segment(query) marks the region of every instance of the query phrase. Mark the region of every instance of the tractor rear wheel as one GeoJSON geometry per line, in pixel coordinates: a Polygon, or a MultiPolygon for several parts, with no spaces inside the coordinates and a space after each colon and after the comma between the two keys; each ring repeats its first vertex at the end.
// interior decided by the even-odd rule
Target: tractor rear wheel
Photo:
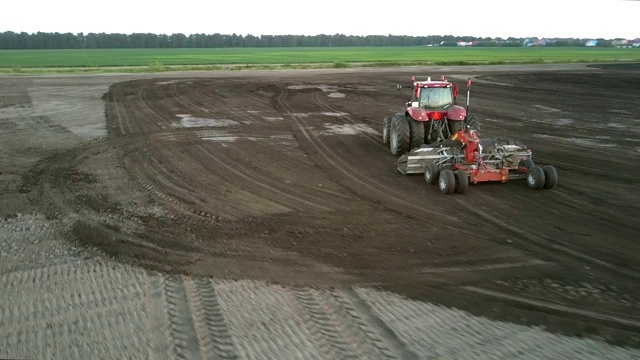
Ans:
{"type": "Polygon", "coordinates": [[[384,118],[383,122],[382,139],[384,144],[389,144],[390,140],[390,134],[391,116],[388,116],[384,118]]]}
{"type": "Polygon", "coordinates": [[[556,170],[553,166],[549,165],[543,165],[542,168],[544,172],[545,176],[545,182],[543,188],[546,189],[551,189],[555,187],[557,185],[558,179],[557,171],[556,170]]]}
{"type": "Polygon", "coordinates": [[[410,127],[410,149],[417,148],[424,144],[425,136],[425,129],[424,122],[420,122],[407,117],[410,127]]]}
{"type": "Polygon", "coordinates": [[[458,132],[459,131],[464,130],[464,121],[457,120],[453,120],[449,119],[448,121],[450,133],[452,135],[458,132]]]}
{"type": "Polygon", "coordinates": [[[541,167],[537,166],[533,166],[527,171],[526,181],[529,188],[536,190],[542,189],[545,183],[545,172],[541,167]]]}
{"type": "Polygon", "coordinates": [[[455,192],[458,193],[463,194],[468,190],[469,182],[466,172],[465,172],[461,170],[456,170],[454,173],[456,182],[455,183],[455,192]]]}
{"type": "Polygon", "coordinates": [[[424,175],[425,179],[426,182],[432,185],[435,185],[438,181],[440,171],[437,165],[433,162],[427,162],[425,171],[424,175]]]}
{"type": "Polygon", "coordinates": [[[479,131],[480,131],[480,123],[476,115],[474,114],[468,114],[464,121],[466,127],[467,127],[472,130],[479,131]]]}
{"type": "Polygon", "coordinates": [[[455,190],[456,184],[454,172],[448,169],[445,169],[440,172],[439,177],[438,183],[439,189],[443,194],[451,194],[455,190]]]}
{"type": "Polygon", "coordinates": [[[410,139],[410,128],[409,123],[405,117],[400,116],[396,116],[391,119],[390,136],[390,150],[392,154],[397,156],[409,151],[410,139]]]}

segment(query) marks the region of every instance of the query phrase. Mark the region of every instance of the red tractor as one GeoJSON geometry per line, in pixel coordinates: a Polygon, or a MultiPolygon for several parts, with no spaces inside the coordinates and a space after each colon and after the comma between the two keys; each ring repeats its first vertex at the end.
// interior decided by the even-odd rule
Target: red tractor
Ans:
{"type": "MultiPolygon", "coordinates": [[[[466,127],[479,131],[479,124],[474,114],[467,114],[469,96],[467,96],[467,108],[455,104],[458,90],[457,86],[446,80],[444,76],[438,81],[432,81],[430,77],[425,81],[417,81],[412,77],[411,98],[405,105],[404,111],[385,117],[383,121],[383,141],[390,146],[390,150],[393,155],[400,155],[422,145],[447,140],[458,131],[466,127]]],[[[466,84],[469,92],[471,84],[470,78],[466,84]]],[[[399,90],[406,87],[398,85],[399,90]]]]}
{"type": "MultiPolygon", "coordinates": [[[[557,171],[552,165],[536,166],[532,159],[532,151],[518,142],[499,138],[479,139],[477,132],[479,125],[474,115],[467,115],[469,100],[468,93],[466,109],[454,104],[458,88],[445,80],[437,81],[430,80],[418,82],[413,77],[412,99],[406,105],[405,112],[384,118],[383,141],[389,144],[392,154],[400,156],[397,162],[397,169],[404,174],[423,174],[427,183],[438,184],[440,191],[445,194],[466,192],[470,183],[493,182],[505,182],[511,179],[526,179],[527,185],[533,189],[550,189],[556,186],[558,179],[557,171]]],[[[467,84],[468,92],[471,84],[470,79],[467,84]]]]}

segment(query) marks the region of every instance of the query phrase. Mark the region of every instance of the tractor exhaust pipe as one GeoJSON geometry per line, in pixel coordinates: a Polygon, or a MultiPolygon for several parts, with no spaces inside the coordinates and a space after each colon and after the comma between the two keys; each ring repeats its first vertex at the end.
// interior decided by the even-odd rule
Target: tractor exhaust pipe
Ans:
{"type": "Polygon", "coordinates": [[[469,111],[470,93],[471,85],[471,78],[468,78],[467,83],[467,90],[466,107],[466,112],[468,115],[469,111]]]}

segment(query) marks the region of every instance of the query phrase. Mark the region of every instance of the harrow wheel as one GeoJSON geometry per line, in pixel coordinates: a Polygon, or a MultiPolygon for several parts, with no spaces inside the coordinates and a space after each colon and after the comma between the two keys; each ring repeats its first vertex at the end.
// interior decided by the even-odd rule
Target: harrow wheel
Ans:
{"type": "Polygon", "coordinates": [[[549,165],[544,165],[542,167],[545,177],[545,181],[543,187],[545,189],[551,189],[553,188],[557,185],[558,179],[557,171],[556,170],[553,166],[549,165]]]}
{"type": "Polygon", "coordinates": [[[535,166],[535,164],[531,158],[527,158],[527,159],[520,160],[519,165],[525,167],[527,170],[535,166]]]}
{"type": "Polygon", "coordinates": [[[426,165],[425,174],[424,172],[425,181],[431,185],[435,185],[438,181],[440,171],[437,165],[433,162],[427,162],[426,165]]]}
{"type": "Polygon", "coordinates": [[[456,181],[455,177],[454,172],[448,169],[445,169],[440,172],[438,182],[439,190],[444,194],[450,194],[454,192],[456,185],[456,181]]]}
{"type": "Polygon", "coordinates": [[[537,166],[533,166],[527,171],[526,181],[529,188],[536,190],[542,189],[545,184],[545,173],[542,167],[537,166]]]}
{"type": "Polygon", "coordinates": [[[410,130],[409,123],[404,116],[395,116],[391,119],[390,136],[390,150],[393,155],[401,155],[409,150],[410,140],[410,130]]]}
{"type": "Polygon", "coordinates": [[[382,139],[384,144],[389,144],[390,142],[390,136],[391,116],[388,116],[384,118],[383,122],[382,139]]]}
{"type": "Polygon", "coordinates": [[[468,189],[469,183],[469,179],[467,176],[466,172],[465,172],[461,170],[457,170],[454,172],[455,178],[455,192],[461,194],[465,193],[468,189]]]}

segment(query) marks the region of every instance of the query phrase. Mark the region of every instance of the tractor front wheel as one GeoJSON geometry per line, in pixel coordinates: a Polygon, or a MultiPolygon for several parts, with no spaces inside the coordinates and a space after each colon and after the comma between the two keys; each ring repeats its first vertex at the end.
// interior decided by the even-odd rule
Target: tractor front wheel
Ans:
{"type": "Polygon", "coordinates": [[[410,128],[408,120],[402,116],[395,116],[391,119],[390,136],[390,150],[392,154],[397,156],[401,155],[409,150],[410,142],[410,128]]]}
{"type": "Polygon", "coordinates": [[[541,167],[537,166],[532,166],[534,167],[529,168],[528,173],[527,171],[526,181],[529,188],[536,190],[542,189],[545,183],[545,172],[541,167]]]}
{"type": "Polygon", "coordinates": [[[450,194],[454,192],[456,185],[455,177],[454,172],[448,169],[445,169],[440,172],[439,177],[438,183],[439,189],[443,194],[450,194]]]}

